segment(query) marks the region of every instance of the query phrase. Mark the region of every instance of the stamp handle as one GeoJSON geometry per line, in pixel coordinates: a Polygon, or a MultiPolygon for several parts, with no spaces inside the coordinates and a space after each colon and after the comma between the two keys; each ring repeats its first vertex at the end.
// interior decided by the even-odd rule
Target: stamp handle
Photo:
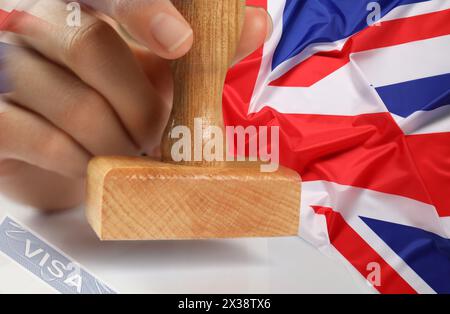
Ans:
{"type": "MultiPolygon", "coordinates": [[[[169,122],[164,134],[162,145],[162,156],[164,162],[172,162],[171,151],[173,144],[179,139],[171,139],[171,133],[174,126],[187,126],[191,132],[192,136],[191,151],[194,155],[194,119],[201,118],[203,122],[203,127],[216,126],[223,128],[222,107],[222,95],[225,78],[229,67],[235,54],[237,45],[241,34],[245,5],[245,0],[171,0],[192,27],[194,35],[194,45],[188,54],[172,63],[174,82],[174,96],[173,107],[169,122]]],[[[209,134],[203,132],[203,142],[209,141],[209,134]]]]}

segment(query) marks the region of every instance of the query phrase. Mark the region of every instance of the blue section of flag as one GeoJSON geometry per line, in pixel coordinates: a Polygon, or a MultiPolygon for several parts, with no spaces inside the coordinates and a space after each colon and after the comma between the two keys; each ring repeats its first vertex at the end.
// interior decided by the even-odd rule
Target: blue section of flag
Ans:
{"type": "MultiPolygon", "coordinates": [[[[367,27],[367,17],[373,10],[367,10],[368,4],[375,1],[371,0],[287,0],[283,16],[283,33],[281,39],[273,57],[272,70],[285,61],[297,55],[309,45],[314,43],[331,42],[346,38],[362,30],[367,27]]],[[[430,1],[428,0],[379,0],[375,2],[380,5],[381,12],[381,18],[397,6],[430,1]]]]}
{"type": "Polygon", "coordinates": [[[438,293],[450,293],[450,239],[443,238],[433,233],[418,228],[362,217],[360,217],[370,228],[426,282],[432,288],[438,293]]]}
{"type": "Polygon", "coordinates": [[[376,89],[389,111],[397,115],[405,118],[417,111],[429,111],[446,105],[450,105],[450,72],[448,74],[425,78],[376,88],[376,89]]]}

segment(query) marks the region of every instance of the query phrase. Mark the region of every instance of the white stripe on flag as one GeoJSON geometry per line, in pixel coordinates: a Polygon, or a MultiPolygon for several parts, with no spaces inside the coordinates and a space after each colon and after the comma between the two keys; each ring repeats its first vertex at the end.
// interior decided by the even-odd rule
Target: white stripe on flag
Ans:
{"type": "Polygon", "coordinates": [[[406,5],[399,6],[395,8],[383,17],[381,21],[386,21],[415,16],[445,10],[450,8],[450,0],[433,0],[406,5]]]}
{"type": "Polygon", "coordinates": [[[393,117],[396,121],[405,134],[411,135],[418,134],[438,133],[445,132],[450,132],[450,103],[449,105],[443,106],[430,111],[418,111],[405,118],[392,114],[393,117]]]}
{"type": "Polygon", "coordinates": [[[370,113],[387,112],[386,107],[379,97],[374,88],[370,87],[365,77],[358,67],[351,63],[349,63],[326,77],[310,87],[297,87],[293,88],[289,87],[267,86],[259,92],[259,97],[254,99],[249,109],[250,113],[257,112],[267,106],[273,108],[281,113],[294,114],[318,114],[331,115],[352,116],[370,113]]]}
{"type": "Polygon", "coordinates": [[[344,217],[361,216],[378,220],[415,227],[438,235],[444,238],[450,238],[450,230],[444,230],[439,217],[434,206],[409,198],[392,194],[384,193],[371,190],[344,185],[326,181],[310,181],[303,184],[302,189],[307,190],[308,200],[302,196],[305,202],[302,201],[302,210],[307,206],[315,205],[333,208],[335,211],[339,211],[344,217]]]}
{"type": "Polygon", "coordinates": [[[384,86],[418,79],[450,73],[450,35],[412,42],[400,45],[360,52],[351,55],[351,60],[360,67],[368,81],[376,87],[384,86]]]}

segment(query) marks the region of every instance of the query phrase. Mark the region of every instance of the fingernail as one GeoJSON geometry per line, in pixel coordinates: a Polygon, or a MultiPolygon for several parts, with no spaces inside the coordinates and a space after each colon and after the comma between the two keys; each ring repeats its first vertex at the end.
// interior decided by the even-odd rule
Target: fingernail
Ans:
{"type": "Polygon", "coordinates": [[[193,32],[191,28],[184,23],[178,19],[168,14],[164,13],[159,13],[152,19],[151,24],[151,31],[153,36],[155,40],[169,52],[172,52],[176,50],[188,40],[192,36],[193,32]]]}

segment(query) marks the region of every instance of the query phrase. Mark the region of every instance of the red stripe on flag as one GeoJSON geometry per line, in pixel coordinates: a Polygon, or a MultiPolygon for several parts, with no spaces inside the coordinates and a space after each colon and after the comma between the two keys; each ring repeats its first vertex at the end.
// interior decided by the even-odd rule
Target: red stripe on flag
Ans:
{"type": "Polygon", "coordinates": [[[368,278],[373,270],[367,268],[370,263],[376,262],[380,267],[380,285],[375,287],[380,293],[387,294],[416,294],[417,292],[371,247],[368,244],[344,219],[340,213],[336,212],[331,208],[316,206],[311,206],[317,214],[325,216],[327,224],[327,228],[330,241],[335,248],[347,259],[364,278],[368,278]]]}
{"type": "Polygon", "coordinates": [[[450,198],[449,194],[450,190],[450,133],[438,133],[414,135],[406,136],[406,140],[411,152],[413,158],[420,174],[426,186],[433,203],[437,210],[439,217],[450,217],[450,198]]]}
{"type": "Polygon", "coordinates": [[[326,52],[319,52],[294,67],[284,75],[278,79],[271,82],[270,86],[301,87],[309,87],[326,77],[348,63],[349,63],[351,54],[363,51],[380,48],[398,45],[406,43],[450,34],[450,9],[416,16],[383,22],[380,26],[375,26],[369,27],[349,38],[342,49],[326,52]]]}
{"type": "MultiPolygon", "coordinates": [[[[432,202],[408,149],[403,132],[399,128],[389,113],[379,113],[354,116],[310,115],[288,114],[282,114],[268,107],[255,114],[249,115],[238,92],[232,90],[228,85],[224,95],[225,117],[226,125],[259,126],[280,126],[280,136],[279,141],[280,163],[285,166],[298,171],[304,181],[310,181],[323,180],[395,195],[403,196],[429,204],[432,202]]],[[[236,74],[236,79],[245,79],[236,74]]],[[[233,82],[233,88],[238,88],[233,82]]]]}
{"type": "Polygon", "coordinates": [[[351,117],[312,115],[296,115],[280,116],[282,128],[280,142],[280,154],[283,154],[281,160],[301,173],[304,181],[323,180],[351,186],[369,189],[389,194],[402,196],[430,204],[432,203],[408,148],[403,134],[389,113],[377,113],[351,117]],[[298,139],[296,147],[292,152],[293,139],[298,139]],[[284,132],[292,132],[289,136],[284,132]],[[285,155],[290,157],[286,160],[285,155]]]}

